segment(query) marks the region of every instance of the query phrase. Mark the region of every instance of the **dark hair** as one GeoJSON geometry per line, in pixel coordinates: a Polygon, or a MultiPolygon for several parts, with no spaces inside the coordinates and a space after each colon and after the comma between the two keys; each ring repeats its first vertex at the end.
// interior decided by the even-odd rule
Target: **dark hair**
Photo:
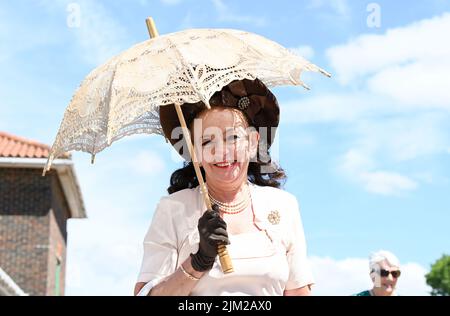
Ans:
{"type": "MultiPolygon", "coordinates": [[[[286,181],[287,177],[283,169],[279,166],[271,161],[267,162],[263,162],[259,160],[256,162],[250,162],[247,173],[249,182],[262,186],[268,186],[278,188],[282,187],[286,181]]],[[[169,188],[167,190],[169,194],[171,194],[184,189],[197,187],[199,184],[195,171],[194,166],[192,162],[184,162],[184,167],[177,170],[171,175],[170,184],[169,188]]],[[[204,179],[205,179],[205,170],[201,167],[201,172],[204,179]]]]}

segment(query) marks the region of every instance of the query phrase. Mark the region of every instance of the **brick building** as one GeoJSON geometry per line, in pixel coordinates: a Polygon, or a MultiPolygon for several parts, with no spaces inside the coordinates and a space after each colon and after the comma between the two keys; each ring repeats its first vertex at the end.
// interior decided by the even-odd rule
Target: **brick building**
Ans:
{"type": "Polygon", "coordinates": [[[9,275],[0,268],[0,296],[25,296],[27,295],[12,279],[9,275]]]}
{"type": "Polygon", "coordinates": [[[42,171],[50,150],[49,146],[8,134],[0,131],[0,277],[0,295],[64,295],[67,236],[66,224],[69,218],[85,218],[86,214],[82,197],[71,158],[68,153],[54,162],[51,170],[42,178],[42,171]]]}

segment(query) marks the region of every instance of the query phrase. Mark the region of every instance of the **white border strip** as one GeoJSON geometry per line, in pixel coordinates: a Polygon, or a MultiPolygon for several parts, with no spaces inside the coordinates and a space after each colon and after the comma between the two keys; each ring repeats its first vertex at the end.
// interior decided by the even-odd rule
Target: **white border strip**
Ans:
{"type": "Polygon", "coordinates": [[[11,278],[0,266],[0,279],[5,282],[7,286],[11,289],[16,296],[30,296],[24,292],[11,278]]]}

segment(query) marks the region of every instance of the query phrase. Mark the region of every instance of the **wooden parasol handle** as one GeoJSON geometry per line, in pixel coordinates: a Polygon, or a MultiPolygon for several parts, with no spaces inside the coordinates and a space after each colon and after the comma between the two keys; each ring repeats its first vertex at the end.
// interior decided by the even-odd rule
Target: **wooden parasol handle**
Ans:
{"type": "MultiPolygon", "coordinates": [[[[200,169],[199,164],[190,135],[190,133],[184,118],[181,107],[181,104],[175,102],[175,108],[181,125],[184,138],[186,141],[190,155],[192,159],[196,175],[199,182],[200,187],[203,198],[207,209],[212,210],[212,207],[204,180],[200,169]]],[[[226,245],[218,245],[218,253],[222,269],[225,274],[231,273],[234,271],[231,260],[226,245]]],[[[159,36],[156,26],[152,17],[146,18],[146,22],[150,37],[153,38],[159,36]]]]}

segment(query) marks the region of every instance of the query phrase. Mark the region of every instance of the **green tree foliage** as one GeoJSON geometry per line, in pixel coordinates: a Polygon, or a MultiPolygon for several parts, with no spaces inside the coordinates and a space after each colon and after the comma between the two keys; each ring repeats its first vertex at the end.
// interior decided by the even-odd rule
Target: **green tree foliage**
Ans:
{"type": "Polygon", "coordinates": [[[425,276],[427,284],[432,287],[431,295],[436,296],[450,296],[450,256],[444,254],[440,259],[435,262],[431,267],[431,271],[425,276]]]}

